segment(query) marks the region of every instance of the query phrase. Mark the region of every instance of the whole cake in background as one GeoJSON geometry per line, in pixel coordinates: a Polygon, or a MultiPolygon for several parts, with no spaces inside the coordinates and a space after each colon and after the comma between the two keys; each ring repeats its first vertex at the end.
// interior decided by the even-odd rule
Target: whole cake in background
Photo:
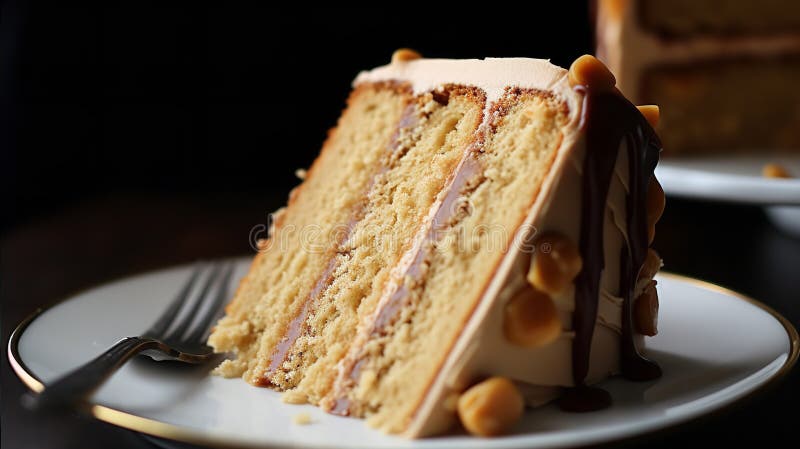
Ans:
{"type": "Polygon", "coordinates": [[[579,57],[568,71],[543,60],[519,58],[472,60],[424,59],[411,50],[397,50],[389,65],[359,74],[344,111],[300,186],[291,192],[287,207],[276,213],[269,240],[260,242],[260,251],[208,342],[218,351],[233,354],[215,373],[283,391],[286,403],[313,403],[334,414],[366,418],[369,425],[412,438],[447,432],[458,421],[475,435],[496,435],[511,429],[527,406],[538,406],[557,398],[566,411],[590,411],[611,405],[608,393],[589,386],[617,373],[633,380],[651,380],[661,375],[657,364],[644,357],[643,336],[656,334],[658,299],[653,278],[662,262],[650,247],[665,198],[653,172],[662,146],[650,125],[658,121],[658,107],[636,107],[621,96],[608,69],[592,56],[579,57]]]}
{"type": "Polygon", "coordinates": [[[800,2],[793,0],[597,0],[596,23],[597,55],[617,77],[618,88],[633,102],[657,103],[663,110],[659,131],[668,155],[752,153],[800,153],[800,90],[795,86],[800,78],[800,2]]]}

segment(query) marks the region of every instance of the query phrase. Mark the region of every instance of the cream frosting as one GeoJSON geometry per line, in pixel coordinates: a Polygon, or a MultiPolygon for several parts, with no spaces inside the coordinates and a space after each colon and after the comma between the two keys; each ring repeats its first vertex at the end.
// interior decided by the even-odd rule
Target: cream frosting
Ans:
{"type": "MultiPolygon", "coordinates": [[[[558,397],[562,387],[573,386],[572,365],[572,343],[574,336],[571,326],[574,297],[571,289],[568,295],[555,299],[564,327],[561,335],[555,342],[543,347],[531,349],[518,346],[506,341],[503,332],[503,306],[526,282],[525,268],[530,254],[520,252],[506,256],[495,277],[442,369],[450,377],[437,379],[407,432],[409,436],[431,434],[447,428],[454,417],[444,406],[446,397],[462,390],[477,377],[492,375],[508,377],[521,384],[528,406],[539,406],[558,397]],[[528,364],[519,362],[529,360],[528,364]]],[[[619,372],[619,347],[622,298],[618,296],[619,257],[625,236],[624,219],[617,220],[612,217],[625,212],[626,175],[624,180],[616,179],[607,199],[604,228],[606,268],[601,277],[601,293],[598,304],[598,316],[593,339],[587,383],[593,384],[619,372]]],[[[585,147],[582,141],[562,149],[566,155],[564,162],[554,167],[549,187],[556,186],[555,190],[541,193],[540,213],[533,213],[537,206],[533,207],[529,217],[538,231],[556,230],[577,242],[579,234],[582,164],[585,147]]],[[[626,172],[627,162],[626,157],[618,157],[617,166],[619,175],[626,172]]]]}
{"type": "Polygon", "coordinates": [[[420,59],[396,62],[360,73],[353,82],[354,86],[367,82],[375,82],[392,80],[410,83],[414,93],[419,94],[438,90],[447,84],[453,84],[476,87],[485,93],[488,107],[503,95],[507,87],[513,87],[551,91],[567,101],[571,111],[581,111],[575,103],[578,99],[569,86],[566,70],[550,63],[549,60],[526,58],[487,58],[457,60],[451,59],[420,59]]]}

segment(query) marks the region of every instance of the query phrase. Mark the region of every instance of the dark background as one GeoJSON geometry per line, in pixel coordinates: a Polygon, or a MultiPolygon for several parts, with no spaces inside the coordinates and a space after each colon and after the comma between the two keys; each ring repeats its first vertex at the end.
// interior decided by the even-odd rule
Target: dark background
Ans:
{"type": "Polygon", "coordinates": [[[294,169],[308,166],[344,105],[353,78],[361,70],[388,63],[394,48],[412,47],[431,57],[521,56],[549,58],[563,66],[592,49],[587,9],[547,7],[516,13],[487,28],[478,13],[457,8],[421,13],[403,10],[401,3],[383,9],[309,10],[274,8],[149,7],[132,1],[126,7],[82,8],[65,3],[60,7],[11,3],[3,11],[3,96],[14,105],[9,113],[16,141],[5,147],[1,179],[10,185],[12,208],[4,208],[6,227],[20,225],[37,216],[87,198],[127,193],[160,195],[166,193],[250,193],[286,191],[295,183],[294,169]]]}
{"type": "MultiPolygon", "coordinates": [[[[0,260],[3,348],[13,327],[37,307],[94,284],[141,271],[197,259],[250,254],[248,231],[283,203],[295,183],[294,169],[308,166],[343,107],[351,80],[359,70],[387,63],[394,48],[412,47],[431,57],[525,56],[547,58],[562,66],[593,49],[588,8],[583,2],[531,2],[529,10],[497,4],[470,10],[456,6],[434,10],[396,2],[372,9],[259,8],[179,6],[133,2],[117,7],[60,6],[11,0],[0,4],[0,184],[0,260]]],[[[666,269],[728,285],[773,305],[794,323],[800,322],[800,240],[777,233],[757,207],[679,201],[671,198],[654,244],[666,261],[666,269]]],[[[795,371],[782,384],[753,400],[691,425],[623,444],[633,447],[776,445],[795,436],[798,375],[795,371]]],[[[148,447],[146,443],[126,431],[78,416],[39,418],[20,408],[17,399],[24,390],[2,355],[2,447],[15,448],[148,447]]],[[[747,332],[732,322],[732,331],[747,332]]]]}

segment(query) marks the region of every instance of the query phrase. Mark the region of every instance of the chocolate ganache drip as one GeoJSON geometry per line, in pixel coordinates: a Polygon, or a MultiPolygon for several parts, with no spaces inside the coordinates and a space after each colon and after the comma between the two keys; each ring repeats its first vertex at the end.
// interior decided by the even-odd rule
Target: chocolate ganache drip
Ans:
{"type": "Polygon", "coordinates": [[[594,91],[584,85],[574,88],[584,94],[583,114],[581,124],[585,131],[586,141],[582,193],[582,214],[579,247],[585,264],[575,280],[575,311],[572,318],[575,335],[573,346],[573,377],[576,388],[569,390],[560,404],[563,409],[571,411],[588,411],[607,407],[610,403],[610,396],[601,390],[585,386],[585,379],[588,373],[591,344],[597,316],[600,278],[604,265],[603,228],[606,202],[619,151],[624,141],[628,154],[629,168],[629,190],[626,200],[627,243],[621,248],[620,275],[620,294],[623,298],[622,335],[620,342],[621,367],[623,376],[631,380],[644,381],[660,377],[661,371],[657,364],[643,357],[635,347],[632,317],[633,295],[638,273],[644,263],[648,246],[645,200],[649,182],[659,158],[661,143],[652,128],[636,107],[616,91],[594,91]]]}

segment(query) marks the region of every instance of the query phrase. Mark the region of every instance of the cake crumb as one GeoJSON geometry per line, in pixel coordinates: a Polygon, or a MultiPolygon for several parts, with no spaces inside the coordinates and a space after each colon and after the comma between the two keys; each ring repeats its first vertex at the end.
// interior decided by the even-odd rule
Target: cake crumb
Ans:
{"type": "Polygon", "coordinates": [[[293,423],[297,425],[307,425],[312,423],[312,421],[311,416],[307,413],[300,413],[293,416],[293,423]]]}
{"type": "Polygon", "coordinates": [[[783,166],[779,164],[773,163],[769,163],[763,166],[762,173],[763,176],[769,178],[781,178],[785,179],[792,178],[792,176],[787,169],[783,166]]]}
{"type": "Polygon", "coordinates": [[[305,180],[307,175],[307,170],[305,169],[299,168],[295,170],[295,175],[298,179],[303,180],[305,180]]]}
{"type": "Polygon", "coordinates": [[[212,371],[212,374],[226,378],[230,378],[241,377],[245,370],[241,363],[235,360],[226,359],[218,366],[212,371]]]}
{"type": "Polygon", "coordinates": [[[303,393],[296,390],[286,390],[281,396],[282,402],[290,404],[308,404],[308,397],[303,393]]]}

